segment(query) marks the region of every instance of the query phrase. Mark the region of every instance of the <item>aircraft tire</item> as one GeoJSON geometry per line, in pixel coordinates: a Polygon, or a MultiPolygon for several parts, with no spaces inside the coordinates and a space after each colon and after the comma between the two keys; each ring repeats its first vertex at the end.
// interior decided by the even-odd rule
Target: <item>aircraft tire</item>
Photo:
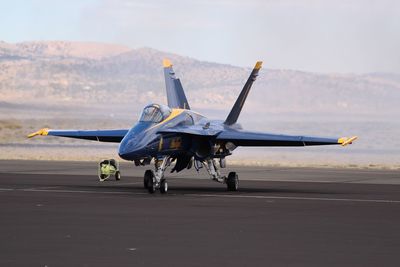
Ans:
{"type": "Polygon", "coordinates": [[[144,175],[144,179],[143,181],[145,190],[146,189],[148,189],[149,178],[150,179],[152,179],[154,176],[153,172],[150,170],[146,170],[144,175]]]}
{"type": "Polygon", "coordinates": [[[237,191],[239,187],[239,180],[238,176],[236,172],[230,172],[227,178],[226,182],[228,191],[237,191]]]}
{"type": "Polygon", "coordinates": [[[152,194],[153,193],[156,191],[156,186],[154,174],[152,171],[149,172],[145,171],[152,176],[148,177],[147,182],[147,188],[148,192],[152,194]]]}
{"type": "Polygon", "coordinates": [[[117,181],[121,180],[121,175],[120,171],[116,171],[115,176],[115,180],[117,180],[117,181]]]}
{"type": "Polygon", "coordinates": [[[165,179],[163,179],[160,184],[160,192],[163,194],[167,193],[168,189],[168,185],[165,179]]]}

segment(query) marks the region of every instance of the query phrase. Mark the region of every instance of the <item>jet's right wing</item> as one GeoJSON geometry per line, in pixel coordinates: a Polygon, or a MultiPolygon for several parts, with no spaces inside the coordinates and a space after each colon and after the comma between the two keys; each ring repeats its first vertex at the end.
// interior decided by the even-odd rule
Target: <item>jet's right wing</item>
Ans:
{"type": "Polygon", "coordinates": [[[119,143],[124,137],[128,131],[128,129],[106,130],[55,130],[44,128],[36,132],[29,134],[27,138],[30,138],[41,135],[42,136],[53,136],[73,138],[90,140],[102,142],[112,142],[119,143]]]}
{"type": "Polygon", "coordinates": [[[172,67],[172,63],[167,59],[164,59],[163,61],[165,81],[167,94],[168,106],[171,108],[190,109],[188,102],[186,97],[181,83],[179,79],[175,77],[175,75],[174,71],[172,67]]]}

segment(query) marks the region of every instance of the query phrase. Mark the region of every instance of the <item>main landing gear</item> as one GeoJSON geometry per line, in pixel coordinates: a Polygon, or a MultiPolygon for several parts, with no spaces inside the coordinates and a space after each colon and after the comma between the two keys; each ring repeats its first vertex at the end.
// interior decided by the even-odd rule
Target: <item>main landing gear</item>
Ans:
{"type": "MultiPolygon", "coordinates": [[[[238,176],[236,172],[229,172],[228,177],[222,176],[221,175],[217,167],[217,165],[214,159],[209,159],[202,163],[204,165],[212,180],[213,180],[220,183],[225,183],[227,186],[227,190],[230,191],[237,191],[239,187],[239,180],[238,176]]],[[[222,163],[221,166],[223,166],[222,163]]]]}
{"type": "Polygon", "coordinates": [[[170,164],[170,158],[171,157],[167,156],[160,160],[155,160],[155,171],[150,170],[146,170],[144,176],[144,188],[148,190],[149,193],[153,193],[158,189],[159,189],[161,193],[167,193],[168,189],[168,185],[165,178],[164,177],[164,173],[167,168],[170,164]]]}
{"type": "MultiPolygon", "coordinates": [[[[168,183],[164,177],[164,173],[167,168],[171,163],[171,159],[168,155],[162,159],[155,159],[155,171],[150,170],[146,170],[144,176],[143,184],[145,189],[147,189],[149,193],[153,193],[157,190],[160,190],[161,193],[167,193],[168,189],[168,183]]],[[[194,167],[198,170],[204,165],[212,180],[217,182],[227,184],[227,191],[237,191],[239,187],[239,180],[238,176],[236,172],[230,172],[227,177],[221,175],[217,167],[217,162],[213,159],[208,159],[204,161],[194,161],[194,167]]],[[[225,162],[219,164],[224,168],[225,162]]]]}

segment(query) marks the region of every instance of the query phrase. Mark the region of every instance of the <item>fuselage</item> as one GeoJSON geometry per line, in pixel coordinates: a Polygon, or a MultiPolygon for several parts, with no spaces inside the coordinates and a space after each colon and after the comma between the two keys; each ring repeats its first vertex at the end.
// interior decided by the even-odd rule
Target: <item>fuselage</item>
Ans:
{"type": "Polygon", "coordinates": [[[173,132],[169,133],[160,134],[160,132],[179,127],[184,127],[196,125],[206,124],[207,119],[199,113],[184,109],[171,109],[167,106],[155,104],[152,104],[145,107],[139,120],[128,132],[122,140],[119,146],[119,156],[123,159],[136,161],[156,157],[160,157],[164,155],[178,155],[186,153],[190,153],[190,148],[192,145],[191,139],[173,132]]]}

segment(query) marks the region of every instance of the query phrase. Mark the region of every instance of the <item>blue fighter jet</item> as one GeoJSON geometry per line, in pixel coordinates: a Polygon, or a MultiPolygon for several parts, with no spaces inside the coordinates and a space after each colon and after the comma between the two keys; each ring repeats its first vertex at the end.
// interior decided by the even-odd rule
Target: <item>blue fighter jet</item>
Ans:
{"type": "Polygon", "coordinates": [[[147,105],[143,110],[139,120],[131,129],[103,130],[62,130],[42,129],[28,136],[44,135],[84,139],[105,142],[114,142],[119,143],[118,155],[123,159],[134,162],[136,166],[142,166],[154,163],[154,170],[146,170],[144,176],[144,186],[150,193],[154,193],[158,188],[162,194],[167,192],[168,186],[164,174],[168,166],[173,165],[171,172],[177,172],[194,167],[197,171],[204,166],[212,180],[226,184],[228,191],[237,191],[239,187],[239,179],[236,172],[230,172],[227,177],[221,175],[219,168],[226,168],[225,158],[231,155],[237,146],[299,146],[340,145],[345,146],[352,143],[357,137],[328,138],[286,135],[254,132],[243,130],[237,121],[251,87],[257,76],[263,62],[257,62],[242,90],[225,121],[219,120],[211,120],[200,114],[191,110],[180,81],[175,75],[170,60],[163,59],[168,105],[154,104],[147,105]]]}

